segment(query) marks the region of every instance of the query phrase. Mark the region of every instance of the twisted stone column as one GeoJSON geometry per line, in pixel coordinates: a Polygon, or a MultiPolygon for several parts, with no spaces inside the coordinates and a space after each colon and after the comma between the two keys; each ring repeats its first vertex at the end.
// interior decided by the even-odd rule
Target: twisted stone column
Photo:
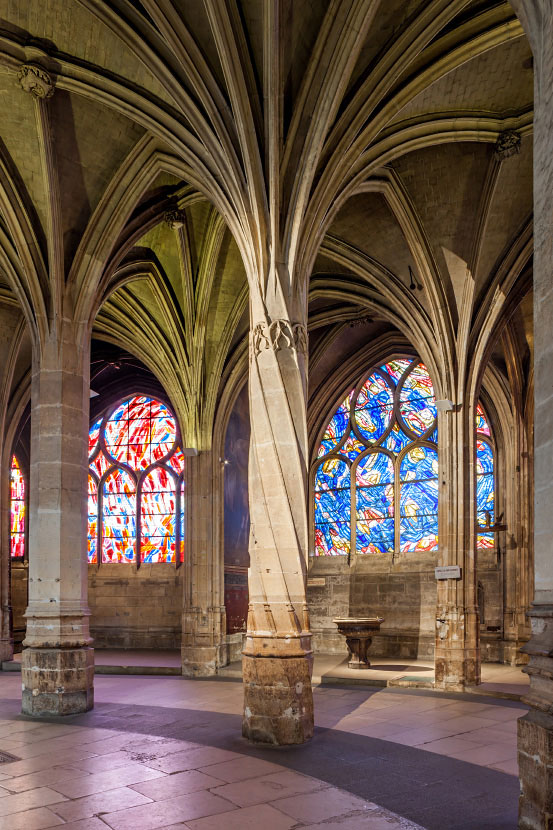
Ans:
{"type": "Polygon", "coordinates": [[[89,390],[89,351],[77,342],[71,324],[64,323],[61,332],[33,351],[29,549],[29,604],[26,612],[27,629],[22,662],[22,710],[29,715],[59,715],[86,711],[93,706],[93,651],[90,646],[87,598],[86,519],[86,491],[89,390]]]}
{"type": "Polygon", "coordinates": [[[250,552],[248,629],[243,657],[244,699],[243,735],[253,741],[277,744],[297,744],[309,739],[313,732],[313,705],[311,685],[312,663],[311,638],[305,592],[307,546],[308,542],[306,489],[307,481],[306,382],[307,337],[304,323],[286,319],[261,319],[253,322],[250,338],[250,402],[251,436],[249,464],[250,552]]]}

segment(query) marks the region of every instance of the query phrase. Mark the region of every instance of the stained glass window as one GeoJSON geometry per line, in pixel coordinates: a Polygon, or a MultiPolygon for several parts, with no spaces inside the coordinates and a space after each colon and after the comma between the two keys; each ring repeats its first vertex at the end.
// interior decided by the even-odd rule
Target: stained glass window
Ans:
{"type": "Polygon", "coordinates": [[[164,403],[146,396],[135,396],[122,402],[92,425],[89,432],[88,522],[88,562],[93,563],[133,563],[181,562],[184,554],[184,456],[179,445],[178,426],[174,415],[164,403]]]}
{"type": "Polygon", "coordinates": [[[491,432],[488,421],[481,403],[478,403],[476,414],[476,485],[477,529],[477,549],[495,548],[495,534],[491,529],[495,523],[495,485],[494,450],[491,432]]]}
{"type": "Polygon", "coordinates": [[[26,506],[25,501],[26,493],[25,480],[18,461],[15,455],[11,458],[10,473],[10,553],[12,558],[23,558],[25,553],[25,520],[26,506]]]}
{"type": "Polygon", "coordinates": [[[373,369],[339,405],[325,430],[318,450],[314,473],[314,499],[315,555],[335,555],[427,551],[437,550],[438,541],[438,489],[437,416],[434,392],[428,371],[420,360],[406,357],[390,361],[373,369]]]}

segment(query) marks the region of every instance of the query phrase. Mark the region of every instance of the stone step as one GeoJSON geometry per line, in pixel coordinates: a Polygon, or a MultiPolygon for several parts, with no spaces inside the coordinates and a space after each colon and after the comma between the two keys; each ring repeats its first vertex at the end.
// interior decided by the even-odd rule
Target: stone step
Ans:
{"type": "MultiPolygon", "coordinates": [[[[159,666],[119,665],[95,665],[95,674],[102,675],[146,675],[169,676],[181,676],[181,667],[159,666]]],[[[21,672],[21,663],[18,661],[4,661],[1,665],[1,670],[8,672],[21,672]]]]}

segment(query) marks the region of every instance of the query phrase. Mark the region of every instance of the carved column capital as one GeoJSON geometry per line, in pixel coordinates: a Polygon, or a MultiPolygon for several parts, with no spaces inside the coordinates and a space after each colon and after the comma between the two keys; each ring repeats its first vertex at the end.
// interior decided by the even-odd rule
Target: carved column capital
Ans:
{"type": "Polygon", "coordinates": [[[164,220],[167,226],[174,230],[182,228],[185,224],[186,218],[185,211],[180,209],[175,209],[165,212],[164,220]]]}
{"type": "Polygon", "coordinates": [[[29,93],[38,99],[45,99],[49,98],[53,95],[55,86],[53,81],[48,72],[38,65],[29,63],[21,66],[18,72],[18,80],[21,87],[24,91],[29,93]]]}
{"type": "Polygon", "coordinates": [[[275,352],[284,349],[293,349],[299,354],[307,355],[308,346],[308,338],[306,326],[302,323],[295,322],[285,319],[277,319],[268,323],[264,321],[256,324],[252,329],[250,335],[250,359],[256,357],[262,352],[270,349],[275,352]]]}
{"type": "Polygon", "coordinates": [[[495,146],[495,156],[498,161],[502,161],[516,154],[520,153],[521,143],[521,135],[517,131],[511,130],[505,130],[499,134],[495,146]]]}

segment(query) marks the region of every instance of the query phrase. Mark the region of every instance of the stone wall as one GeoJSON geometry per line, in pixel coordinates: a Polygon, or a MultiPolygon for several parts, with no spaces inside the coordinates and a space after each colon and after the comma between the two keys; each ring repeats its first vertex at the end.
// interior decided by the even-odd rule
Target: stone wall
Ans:
{"type": "MultiPolygon", "coordinates": [[[[436,553],[419,553],[392,557],[388,554],[373,554],[355,559],[350,567],[342,557],[326,557],[312,558],[309,565],[307,596],[309,606],[314,648],[316,652],[345,653],[345,643],[332,620],[341,616],[363,616],[376,614],[384,618],[380,633],[373,638],[371,656],[433,659],[435,635],[436,582],[434,572],[438,557],[436,553]]],[[[478,572],[478,580],[483,585],[485,616],[481,623],[482,661],[501,661],[502,582],[495,552],[482,552],[481,567],[478,572]]]]}
{"type": "Polygon", "coordinates": [[[183,568],[164,563],[143,564],[137,571],[136,566],[124,564],[97,566],[89,564],[89,586],[88,599],[91,615],[90,626],[95,648],[181,648],[181,622],[183,603],[183,568]]]}

